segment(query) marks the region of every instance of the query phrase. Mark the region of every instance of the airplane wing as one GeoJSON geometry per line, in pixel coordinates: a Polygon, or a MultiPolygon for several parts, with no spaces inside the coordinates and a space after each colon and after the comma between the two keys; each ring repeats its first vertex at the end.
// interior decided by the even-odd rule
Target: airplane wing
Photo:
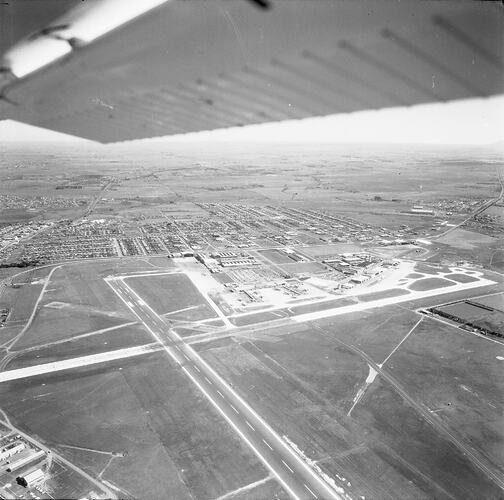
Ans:
{"type": "Polygon", "coordinates": [[[105,143],[332,114],[502,94],[504,85],[504,10],[500,2],[388,0],[272,0],[268,9],[266,0],[156,0],[92,0],[85,3],[55,0],[18,0],[1,5],[0,14],[15,8],[9,36],[2,36],[0,48],[3,52],[0,119],[11,119],[105,143]],[[144,4],[149,6],[128,15],[126,6],[144,4]],[[35,4],[40,15],[39,19],[32,10],[35,4]]]}

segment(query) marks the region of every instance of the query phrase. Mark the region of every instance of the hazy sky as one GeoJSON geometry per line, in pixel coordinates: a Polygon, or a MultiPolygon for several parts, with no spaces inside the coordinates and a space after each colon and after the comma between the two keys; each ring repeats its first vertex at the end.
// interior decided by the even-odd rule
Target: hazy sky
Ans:
{"type": "MultiPolygon", "coordinates": [[[[488,144],[504,140],[504,96],[483,99],[472,99],[441,104],[430,104],[336,115],[326,117],[259,125],[176,136],[156,140],[183,142],[189,141],[286,142],[326,142],[347,143],[351,142],[459,144],[488,144]]],[[[10,121],[2,121],[0,125],[0,141],[73,141],[81,139],[10,121]]]]}

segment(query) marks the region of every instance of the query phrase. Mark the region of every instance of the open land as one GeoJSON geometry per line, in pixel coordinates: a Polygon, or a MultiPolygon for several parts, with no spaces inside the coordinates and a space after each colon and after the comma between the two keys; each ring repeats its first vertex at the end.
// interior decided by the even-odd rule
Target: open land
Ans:
{"type": "Polygon", "coordinates": [[[499,293],[485,297],[478,298],[478,303],[491,307],[493,307],[498,310],[499,310],[504,313],[504,293],[499,293]]]}
{"type": "MultiPolygon", "coordinates": [[[[369,366],[361,351],[376,363],[381,363],[417,321],[416,314],[398,310],[394,312],[384,310],[380,317],[370,314],[323,322],[322,326],[302,331],[263,333],[259,340],[231,342],[203,352],[221,370],[223,375],[241,388],[260,410],[314,460],[322,461],[324,469],[336,472],[352,483],[354,494],[367,496],[373,493],[381,498],[389,497],[390,485],[394,483],[394,497],[444,496],[449,495],[464,496],[464,491],[483,492],[489,497],[499,492],[485,480],[477,486],[479,473],[472,464],[466,462],[461,451],[457,449],[431,426],[422,422],[422,413],[418,414],[385,381],[371,387],[349,417],[348,413],[359,387],[367,378],[369,366]],[[432,457],[432,447],[435,440],[438,459],[432,457]],[[398,481],[398,476],[405,473],[410,481],[398,481]],[[380,470],[380,475],[375,477],[369,474],[373,470],[380,470]],[[354,452],[359,459],[351,468],[354,452]],[[345,461],[339,461],[339,454],[347,457],[345,461]],[[462,470],[465,477],[455,477],[462,470]],[[355,466],[363,461],[364,469],[355,466]],[[408,440],[417,444],[413,446],[406,444],[408,440]],[[318,367],[315,372],[312,368],[315,363],[318,367]],[[454,483],[461,489],[457,492],[454,483]]],[[[410,378],[425,389],[426,396],[431,389],[432,381],[425,381],[423,364],[411,362],[419,355],[412,353],[408,358],[410,378]]],[[[487,435],[481,426],[497,426],[499,409],[495,409],[493,423],[481,423],[477,418],[473,420],[472,433],[487,435]]],[[[449,348],[449,337],[439,341],[449,348]]],[[[481,373],[481,383],[491,373],[481,373]]],[[[494,357],[494,371],[500,364],[494,357]]],[[[418,398],[423,406],[431,402],[418,398]]],[[[494,467],[501,463],[499,459],[494,459],[494,467]]],[[[458,369],[464,371],[463,362],[458,369]]]]}
{"type": "MultiPolygon", "coordinates": [[[[154,310],[160,314],[166,315],[170,313],[170,318],[173,318],[173,314],[188,311],[195,307],[206,305],[205,299],[188,278],[185,274],[171,273],[169,274],[153,275],[128,278],[126,281],[131,284],[132,288],[149,303],[154,310]]],[[[200,315],[199,319],[207,319],[214,316],[213,311],[207,308],[206,314],[200,315]]],[[[201,307],[197,308],[201,311],[201,307]]]]}
{"type": "MultiPolygon", "coordinates": [[[[163,355],[153,354],[138,362],[122,361],[67,373],[44,376],[29,383],[3,384],[2,399],[5,410],[20,416],[25,431],[33,433],[59,449],[64,455],[68,447],[81,448],[99,459],[103,452],[108,452],[103,469],[111,457],[115,457],[101,477],[120,487],[123,492],[132,497],[213,498],[262,478],[268,474],[250,451],[236,438],[215,412],[192,388],[181,374],[167,363],[163,355]],[[146,465],[159,478],[153,482],[151,474],[145,476],[143,467],[138,467],[139,463],[146,465]]],[[[87,463],[77,460],[77,465],[86,468],[87,463]]]]}

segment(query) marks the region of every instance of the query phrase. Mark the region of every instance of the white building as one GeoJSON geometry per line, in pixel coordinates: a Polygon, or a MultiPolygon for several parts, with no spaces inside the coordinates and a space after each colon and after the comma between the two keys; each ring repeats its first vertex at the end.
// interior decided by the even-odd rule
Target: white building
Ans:
{"type": "Polygon", "coordinates": [[[44,479],[45,475],[41,468],[35,470],[24,476],[19,477],[16,479],[18,483],[27,488],[31,488],[39,483],[44,479]]]}
{"type": "Polygon", "coordinates": [[[11,443],[5,447],[0,451],[0,461],[2,461],[25,449],[25,445],[24,443],[20,441],[15,441],[17,442],[11,443]]]}

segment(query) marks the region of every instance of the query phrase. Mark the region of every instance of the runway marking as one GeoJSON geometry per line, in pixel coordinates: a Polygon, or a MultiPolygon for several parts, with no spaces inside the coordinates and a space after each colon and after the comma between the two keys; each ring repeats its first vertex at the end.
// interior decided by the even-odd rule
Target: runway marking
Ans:
{"type": "Polygon", "coordinates": [[[189,361],[190,361],[190,358],[185,354],[183,354],[184,357],[189,361]]]}
{"type": "Polygon", "coordinates": [[[199,373],[200,371],[200,370],[195,364],[194,367],[199,373]]]}
{"type": "Polygon", "coordinates": [[[224,396],[218,389],[217,392],[223,399],[224,397],[224,396]]]}
{"type": "Polygon", "coordinates": [[[282,461],[281,459],[282,463],[286,466],[284,467],[287,467],[291,473],[294,473],[293,469],[282,459],[282,461]]]}
{"type": "MultiPolygon", "coordinates": [[[[187,346],[201,365],[213,375],[218,382],[228,389],[235,399],[242,405],[263,425],[266,430],[282,448],[290,454],[290,455],[327,493],[329,498],[337,500],[341,500],[341,496],[304,461],[271,427],[268,423],[264,421],[250,405],[240,397],[220,375],[193,349],[189,346],[187,346]]],[[[186,369],[182,367],[191,379],[209,399],[214,406],[218,409],[257,455],[273,473],[294,499],[300,499],[285,482],[280,477],[273,467],[268,463],[250,442],[210,396],[206,392],[202,387],[186,369]]],[[[144,322],[145,326],[149,331],[163,347],[170,356],[174,357],[170,350],[166,348],[158,334],[157,334],[144,322]]],[[[124,300],[119,291],[109,282],[108,283],[117,295],[124,300]]],[[[145,307],[149,309],[155,317],[158,314],[147,304],[145,307]]],[[[172,331],[172,335],[182,342],[183,340],[179,335],[172,331]]],[[[239,413],[234,406],[230,404],[231,408],[238,414],[239,413]]],[[[138,312],[132,310],[138,317],[138,312]]],[[[122,285],[127,286],[123,280],[122,285]]],[[[133,291],[133,295],[139,295],[133,291]]]]}
{"type": "Polygon", "coordinates": [[[281,477],[252,443],[242,432],[236,425],[224,412],[207,392],[190,373],[184,366],[182,369],[207,398],[235,431],[252,450],[265,465],[270,470],[290,496],[295,500],[302,500],[289,486],[281,477]]]}
{"type": "Polygon", "coordinates": [[[255,431],[255,428],[247,421],[249,420],[245,420],[246,424],[254,431],[255,431]]]}
{"type": "Polygon", "coordinates": [[[212,383],[206,376],[204,377],[207,382],[211,385],[212,385],[212,383]]]}
{"type": "Polygon", "coordinates": [[[310,492],[312,496],[316,499],[318,498],[316,494],[305,484],[304,483],[304,487],[310,492]]]}
{"type": "Polygon", "coordinates": [[[274,450],[273,449],[268,442],[263,439],[262,440],[270,450],[274,450]]]}

